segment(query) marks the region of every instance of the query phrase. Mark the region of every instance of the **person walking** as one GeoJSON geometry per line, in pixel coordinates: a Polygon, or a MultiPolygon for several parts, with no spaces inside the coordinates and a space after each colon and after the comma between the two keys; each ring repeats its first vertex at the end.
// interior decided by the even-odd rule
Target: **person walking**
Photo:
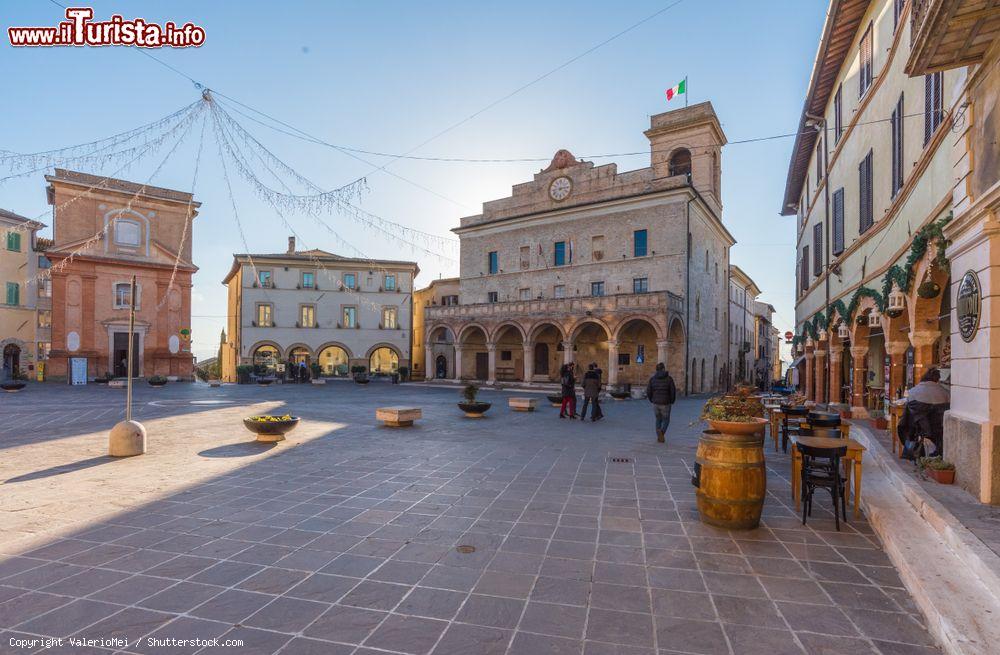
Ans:
{"type": "Polygon", "coordinates": [[[591,415],[592,422],[595,422],[603,418],[603,413],[599,404],[599,397],[601,390],[601,371],[597,366],[595,362],[588,365],[588,369],[583,378],[582,385],[584,397],[584,401],[580,415],[581,420],[586,418],[588,404],[592,404],[591,415]]]}
{"type": "Polygon", "coordinates": [[[670,423],[671,406],[676,401],[676,388],[673,380],[667,371],[663,363],[657,363],[654,375],[649,379],[646,389],[647,399],[653,404],[654,410],[657,439],[661,443],[665,442],[665,435],[670,423]]]}
{"type": "Polygon", "coordinates": [[[561,369],[561,384],[562,400],[560,412],[560,418],[568,417],[572,419],[577,418],[576,410],[575,380],[573,363],[567,363],[561,369]]]}

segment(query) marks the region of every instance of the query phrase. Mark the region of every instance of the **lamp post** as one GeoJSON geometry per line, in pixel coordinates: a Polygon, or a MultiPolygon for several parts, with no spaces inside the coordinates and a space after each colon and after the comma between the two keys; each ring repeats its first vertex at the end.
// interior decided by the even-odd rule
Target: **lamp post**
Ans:
{"type": "Polygon", "coordinates": [[[125,420],[118,423],[112,428],[109,437],[109,455],[115,457],[124,457],[145,454],[147,441],[146,430],[142,424],[132,419],[132,397],[134,366],[134,355],[135,301],[137,293],[136,278],[134,274],[131,279],[129,305],[129,321],[127,367],[125,420]]]}

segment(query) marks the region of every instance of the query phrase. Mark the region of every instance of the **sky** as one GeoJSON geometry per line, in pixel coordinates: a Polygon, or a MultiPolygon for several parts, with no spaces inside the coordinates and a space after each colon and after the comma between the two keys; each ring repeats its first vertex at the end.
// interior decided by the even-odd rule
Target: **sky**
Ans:
{"type": "MultiPolygon", "coordinates": [[[[118,13],[159,23],[191,21],[205,28],[206,42],[198,48],[152,50],[151,54],[210,88],[326,142],[376,152],[464,158],[550,158],[561,147],[598,164],[616,162],[620,172],[649,166],[648,142],[643,135],[651,115],[682,106],[683,99],[667,102],[663,91],[687,76],[690,103],[711,100],[730,142],[795,132],[826,9],[827,0],[772,0],[763,4],[732,0],[686,0],[498,103],[501,99],[677,0],[560,3],[506,2],[308,1],[92,0],[96,20],[118,13]],[[591,155],[642,151],[638,156],[599,158],[591,155]],[[471,119],[416,149],[442,131],[473,115],[471,119]]],[[[5,95],[0,107],[0,151],[37,152],[99,139],[153,121],[197,100],[200,92],[188,79],[129,48],[11,48],[4,33],[0,46],[0,78],[5,95]]],[[[512,185],[530,180],[547,162],[482,163],[399,160],[371,155],[347,156],[340,151],[264,127],[230,111],[268,149],[321,188],[333,189],[363,177],[367,184],[358,206],[384,219],[448,239],[461,216],[478,214],[484,201],[508,196],[512,185]]],[[[208,129],[196,180],[192,178],[199,140],[197,128],[160,167],[169,146],[119,173],[119,177],[194,192],[202,205],[194,226],[193,351],[198,358],[214,356],[224,323],[225,289],[221,283],[235,252],[284,252],[289,231],[270,207],[230,168],[234,202],[230,201],[217,147],[208,129]]],[[[775,323],[782,332],[794,329],[794,217],[778,216],[793,138],[780,138],[756,143],[728,145],[723,152],[723,221],[737,240],[730,260],[750,275],[776,310],[775,323]]],[[[318,220],[295,211],[285,216],[301,238],[299,245],[349,255],[418,261],[418,285],[459,273],[455,250],[437,241],[404,243],[334,211],[318,220]]],[[[51,225],[42,172],[0,183],[0,207],[51,225]]],[[[63,18],[63,9],[46,0],[4,0],[1,26],[54,25],[63,18]]],[[[122,162],[93,162],[88,172],[115,174],[122,162]]]]}

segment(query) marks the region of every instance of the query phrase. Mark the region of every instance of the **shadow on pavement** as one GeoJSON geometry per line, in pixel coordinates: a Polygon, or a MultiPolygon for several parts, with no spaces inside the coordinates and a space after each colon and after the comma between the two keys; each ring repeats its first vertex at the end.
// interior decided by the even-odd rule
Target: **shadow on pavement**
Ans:
{"type": "Polygon", "coordinates": [[[11,478],[4,481],[4,484],[8,484],[45,478],[85,469],[116,461],[118,458],[107,456],[98,456],[69,464],[65,464],[36,471],[11,478]]]}

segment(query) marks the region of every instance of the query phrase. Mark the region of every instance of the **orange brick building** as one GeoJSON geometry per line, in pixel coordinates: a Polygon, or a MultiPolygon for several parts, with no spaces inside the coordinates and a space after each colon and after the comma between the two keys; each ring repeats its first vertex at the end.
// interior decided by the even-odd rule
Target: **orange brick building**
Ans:
{"type": "Polygon", "coordinates": [[[54,244],[46,253],[52,264],[52,345],[46,378],[77,383],[109,373],[118,378],[127,375],[126,367],[131,276],[137,276],[136,320],[135,331],[136,376],[143,377],[158,375],[187,380],[193,376],[193,361],[190,349],[190,331],[192,274],[198,269],[192,264],[192,223],[200,204],[188,193],[56,168],[54,175],[46,176],[48,203],[53,206],[54,244]],[[179,263],[172,287],[170,283],[175,262],[179,263]]]}

